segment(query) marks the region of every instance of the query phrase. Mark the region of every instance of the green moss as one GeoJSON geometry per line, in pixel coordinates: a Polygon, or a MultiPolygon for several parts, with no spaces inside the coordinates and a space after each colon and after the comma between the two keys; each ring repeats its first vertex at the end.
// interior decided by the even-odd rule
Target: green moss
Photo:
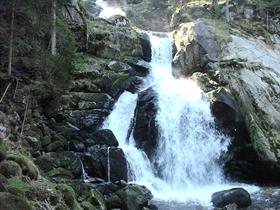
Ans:
{"type": "Polygon", "coordinates": [[[74,69],[77,70],[82,71],[88,68],[89,66],[88,62],[90,59],[92,57],[87,54],[83,53],[77,53],[77,55],[73,61],[74,69]]]}
{"type": "Polygon", "coordinates": [[[20,176],[22,173],[22,171],[20,167],[16,162],[10,160],[6,160],[0,163],[0,173],[6,177],[9,178],[15,176],[20,176]]]}
{"type": "Polygon", "coordinates": [[[256,5],[258,10],[263,10],[276,7],[278,6],[279,8],[279,0],[253,0],[254,4],[256,5]]]}
{"type": "Polygon", "coordinates": [[[86,201],[85,201],[81,203],[81,207],[85,210],[97,210],[90,202],[86,201]]]}
{"type": "Polygon", "coordinates": [[[72,187],[68,185],[64,184],[60,184],[56,186],[56,190],[62,193],[64,202],[65,202],[67,206],[71,208],[71,209],[80,210],[81,208],[77,201],[76,200],[75,192],[74,191],[72,187]]]}
{"type": "Polygon", "coordinates": [[[31,178],[32,179],[37,179],[39,175],[39,171],[38,169],[32,161],[26,157],[20,154],[11,154],[7,156],[8,161],[9,160],[12,160],[16,162],[21,166],[23,175],[25,175],[31,178]]]}
{"type": "Polygon", "coordinates": [[[114,92],[120,89],[128,79],[130,77],[126,74],[122,75],[120,75],[119,78],[114,81],[111,87],[112,92],[114,92]]]}
{"type": "Polygon", "coordinates": [[[8,145],[2,142],[0,144],[0,161],[3,161],[6,157],[8,149],[8,145]]]}
{"type": "Polygon", "coordinates": [[[25,193],[29,190],[31,186],[28,184],[24,182],[19,178],[21,177],[16,176],[14,177],[13,177],[7,180],[7,187],[10,192],[14,194],[21,195],[25,195],[25,193]]]}

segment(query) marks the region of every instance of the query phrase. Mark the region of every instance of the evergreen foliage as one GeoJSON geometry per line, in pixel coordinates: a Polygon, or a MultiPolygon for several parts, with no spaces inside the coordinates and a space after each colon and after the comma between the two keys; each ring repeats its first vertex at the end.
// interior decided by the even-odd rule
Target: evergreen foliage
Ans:
{"type": "MultiPolygon", "coordinates": [[[[57,55],[53,56],[50,52],[51,30],[52,22],[51,12],[53,0],[15,0],[14,42],[13,69],[13,75],[17,76],[17,69],[22,70],[32,78],[46,81],[53,85],[58,85],[63,87],[68,81],[70,73],[74,67],[73,62],[76,56],[76,51],[74,35],[70,28],[66,23],[63,13],[64,6],[70,1],[68,0],[56,0],[58,17],[56,25],[57,31],[57,55]]],[[[12,1],[8,0],[3,0],[0,4],[0,20],[1,24],[0,29],[0,70],[6,72],[8,60],[9,44],[8,39],[10,32],[10,19],[12,8],[12,1]]]]}

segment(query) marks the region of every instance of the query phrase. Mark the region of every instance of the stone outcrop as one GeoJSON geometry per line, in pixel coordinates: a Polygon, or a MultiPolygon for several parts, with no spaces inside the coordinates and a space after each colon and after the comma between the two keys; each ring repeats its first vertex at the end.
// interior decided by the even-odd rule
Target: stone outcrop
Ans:
{"type": "MultiPolygon", "coordinates": [[[[280,84],[279,75],[279,65],[280,49],[276,37],[275,41],[275,27],[269,27],[271,35],[264,39],[259,36],[262,34],[255,34],[253,27],[251,35],[246,34],[238,28],[240,18],[243,17],[251,20],[258,16],[258,12],[254,12],[250,15],[247,14],[248,6],[243,5],[241,10],[236,10],[235,6],[231,7],[232,15],[231,13],[232,21],[236,21],[234,26],[236,30],[230,30],[229,26],[219,20],[213,18],[209,19],[197,19],[196,12],[190,14],[184,18],[185,10],[180,11],[176,18],[178,29],[175,31],[174,36],[177,52],[175,58],[175,62],[177,75],[183,75],[187,76],[192,75],[192,79],[196,81],[209,96],[211,103],[211,109],[216,118],[217,125],[232,138],[232,143],[229,150],[227,162],[225,169],[228,174],[239,178],[248,180],[253,179],[266,182],[276,182],[280,172],[279,163],[279,144],[280,140],[279,127],[279,121],[280,117],[279,108],[279,88],[280,84]]],[[[206,18],[211,8],[207,7],[200,7],[200,11],[205,11],[206,18]]],[[[199,10],[198,6],[188,9],[199,10]]],[[[259,24],[262,25],[262,20],[258,18],[259,24]]],[[[248,32],[251,28],[248,26],[246,30],[248,32]]]]}

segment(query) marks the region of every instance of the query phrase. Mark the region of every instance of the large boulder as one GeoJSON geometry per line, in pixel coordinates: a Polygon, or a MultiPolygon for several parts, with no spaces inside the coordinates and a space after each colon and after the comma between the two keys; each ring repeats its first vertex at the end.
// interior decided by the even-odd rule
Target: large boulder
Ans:
{"type": "Polygon", "coordinates": [[[104,145],[112,147],[118,147],[118,142],[115,136],[111,130],[107,129],[101,129],[91,134],[91,137],[85,141],[85,144],[87,147],[95,145],[104,145]]]}
{"type": "Polygon", "coordinates": [[[251,199],[250,195],[245,189],[241,188],[235,188],[227,190],[217,192],[212,195],[211,201],[213,202],[213,206],[216,207],[222,208],[228,205],[228,204],[232,204],[234,203],[236,204],[238,208],[246,208],[250,206],[251,204],[251,199]]]}
{"type": "Polygon", "coordinates": [[[87,153],[84,155],[84,159],[85,169],[88,175],[95,177],[101,178],[105,180],[109,180],[113,182],[114,181],[123,180],[127,181],[127,164],[124,153],[123,153],[122,149],[114,147],[110,147],[102,146],[94,145],[96,146],[92,146],[87,149],[87,153]]]}
{"type": "Polygon", "coordinates": [[[141,58],[143,57],[143,53],[142,49],[141,42],[136,31],[129,27],[120,27],[110,24],[103,20],[96,20],[92,21],[89,29],[88,46],[88,53],[104,58],[116,60],[124,60],[125,57],[132,57],[141,58]]]}
{"type": "Polygon", "coordinates": [[[221,52],[221,48],[215,37],[211,31],[211,29],[206,21],[201,19],[192,22],[181,24],[179,28],[175,31],[174,36],[175,43],[177,51],[174,59],[174,63],[180,70],[180,72],[174,72],[178,74],[190,75],[194,72],[202,69],[208,62],[213,61],[217,61],[219,57],[221,52]]]}
{"type": "Polygon", "coordinates": [[[135,125],[133,133],[134,138],[136,142],[137,147],[138,147],[144,150],[149,157],[151,157],[156,148],[157,142],[158,133],[158,129],[156,124],[157,104],[157,96],[153,89],[151,88],[139,93],[138,95],[138,99],[136,109],[137,109],[136,114],[136,118],[135,125]]]}
{"type": "Polygon", "coordinates": [[[153,197],[150,191],[146,188],[142,186],[134,185],[128,185],[128,186],[116,192],[117,196],[118,195],[122,202],[122,209],[127,210],[139,210],[148,205],[149,200],[153,197]]]}

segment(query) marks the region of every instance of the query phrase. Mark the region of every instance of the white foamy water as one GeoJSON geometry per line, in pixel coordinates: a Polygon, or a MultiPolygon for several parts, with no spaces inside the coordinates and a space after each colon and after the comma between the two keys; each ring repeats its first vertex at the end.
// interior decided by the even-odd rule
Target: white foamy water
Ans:
{"type": "Polygon", "coordinates": [[[119,143],[125,154],[129,165],[129,177],[132,182],[145,186],[150,189],[156,199],[168,201],[187,202],[199,203],[206,206],[210,205],[211,194],[217,191],[228,189],[234,187],[243,187],[252,192],[258,188],[232,183],[227,183],[223,177],[221,155],[226,152],[230,141],[226,136],[216,130],[214,124],[214,120],[210,110],[210,104],[200,88],[194,83],[187,79],[175,79],[172,75],[172,39],[168,34],[155,35],[149,33],[152,47],[152,68],[151,73],[147,81],[151,81],[152,86],[158,97],[158,112],[156,118],[159,129],[159,136],[157,152],[154,159],[150,161],[144,152],[136,148],[134,139],[131,136],[127,142],[127,135],[130,125],[130,123],[133,118],[137,100],[137,95],[126,92],[123,93],[115,105],[114,110],[105,122],[103,128],[108,128],[112,130],[118,139],[119,143]]]}
{"type": "Polygon", "coordinates": [[[113,7],[110,6],[106,1],[102,0],[96,0],[96,2],[95,3],[102,8],[102,10],[99,15],[100,19],[101,18],[107,19],[115,15],[117,15],[126,16],[125,12],[119,8],[113,7]]]}

